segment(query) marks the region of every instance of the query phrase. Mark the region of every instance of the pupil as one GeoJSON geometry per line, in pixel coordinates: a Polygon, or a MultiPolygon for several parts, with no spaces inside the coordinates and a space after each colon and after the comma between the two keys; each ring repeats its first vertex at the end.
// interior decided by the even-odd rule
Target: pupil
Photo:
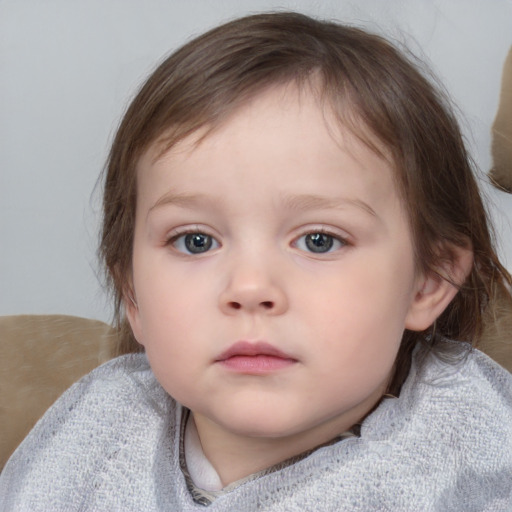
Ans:
{"type": "Polygon", "coordinates": [[[192,253],[200,253],[208,251],[211,247],[212,243],[212,238],[208,235],[197,233],[187,234],[185,237],[185,244],[188,251],[192,253]]]}
{"type": "Polygon", "coordinates": [[[329,251],[333,245],[333,240],[332,236],[322,233],[315,233],[306,235],[306,244],[309,250],[316,253],[321,253],[329,251]]]}

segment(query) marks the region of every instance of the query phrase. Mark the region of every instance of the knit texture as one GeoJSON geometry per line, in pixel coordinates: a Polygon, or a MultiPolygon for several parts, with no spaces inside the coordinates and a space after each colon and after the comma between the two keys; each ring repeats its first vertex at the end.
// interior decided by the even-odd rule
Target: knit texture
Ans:
{"type": "Polygon", "coordinates": [[[143,354],[120,357],[98,368],[68,390],[46,414],[12,456],[0,476],[0,512],[117,511],[282,511],[508,511],[512,510],[512,375],[477,350],[458,363],[445,363],[430,355],[419,365],[417,353],[411,371],[398,399],[385,399],[362,424],[361,435],[319,449],[293,465],[251,480],[222,495],[206,508],[192,500],[179,464],[180,424],[182,409],[158,384],[143,354]]]}

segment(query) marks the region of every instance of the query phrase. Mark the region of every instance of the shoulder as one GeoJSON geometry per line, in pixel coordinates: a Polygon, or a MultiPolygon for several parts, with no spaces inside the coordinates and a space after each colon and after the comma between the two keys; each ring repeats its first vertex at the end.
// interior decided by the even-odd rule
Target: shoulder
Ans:
{"type": "Polygon", "coordinates": [[[92,487],[100,488],[115,472],[133,471],[135,475],[140,467],[151,463],[163,429],[173,428],[172,422],[176,405],[160,386],[153,375],[144,355],[134,354],[115,359],[96,369],[70,388],[47,412],[15,452],[5,467],[0,478],[0,495],[7,505],[5,510],[18,509],[11,503],[21,503],[29,509],[73,510],[78,509],[92,487]],[[31,509],[28,504],[39,504],[31,509]],[[54,497],[58,502],[53,503],[50,497],[54,497]]]}
{"type": "Polygon", "coordinates": [[[301,500],[304,510],[314,510],[313,500],[309,496],[312,487],[328,495],[335,495],[341,503],[351,503],[351,510],[417,510],[428,511],[451,510],[512,510],[512,383],[510,374],[479,351],[465,351],[447,362],[417,349],[410,373],[398,398],[387,398],[363,421],[360,437],[347,439],[336,444],[319,450],[295,466],[304,469],[313,484],[289,499],[301,500]]]}
{"type": "Polygon", "coordinates": [[[452,410],[453,420],[447,423],[459,422],[463,420],[468,409],[472,410],[471,421],[476,428],[475,415],[480,409],[485,418],[493,416],[493,421],[489,426],[500,428],[496,424],[497,416],[509,417],[512,413],[512,374],[481,352],[475,349],[470,349],[456,354],[448,360],[444,360],[432,354],[423,358],[418,354],[412,369],[410,377],[403,388],[404,395],[422,406],[442,411],[444,407],[452,410]]]}
{"type": "Polygon", "coordinates": [[[512,375],[488,357],[477,350],[467,350],[447,362],[432,354],[425,356],[417,351],[411,372],[398,399],[386,400],[368,420],[366,435],[376,441],[386,440],[394,449],[394,467],[414,489],[430,488],[430,494],[440,508],[460,510],[471,504],[479,510],[505,510],[512,505],[512,397],[512,375]],[[506,503],[506,508],[499,508],[498,503],[506,503]]]}
{"type": "Polygon", "coordinates": [[[159,408],[172,406],[168,396],[155,379],[144,354],[132,354],[119,357],[108,362],[94,370],[68,389],[47,412],[36,426],[33,432],[43,435],[53,426],[61,427],[69,423],[76,427],[86,424],[89,429],[94,423],[96,432],[108,423],[108,429],[117,424],[122,425],[124,416],[139,411],[149,412],[159,408]]]}
{"type": "Polygon", "coordinates": [[[429,432],[429,437],[435,437],[436,433],[448,432],[452,441],[468,445],[469,453],[497,449],[501,441],[505,441],[512,447],[512,375],[483,353],[475,349],[469,349],[453,355],[449,360],[444,360],[433,354],[424,355],[417,352],[410,375],[403,387],[400,397],[395,404],[397,414],[425,426],[429,432]]]}

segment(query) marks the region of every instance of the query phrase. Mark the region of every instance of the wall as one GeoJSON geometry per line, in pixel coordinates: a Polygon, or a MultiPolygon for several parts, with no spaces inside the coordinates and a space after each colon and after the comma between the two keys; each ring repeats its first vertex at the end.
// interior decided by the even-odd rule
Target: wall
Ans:
{"type": "MultiPolygon", "coordinates": [[[[462,122],[477,163],[485,173],[490,166],[490,128],[497,108],[502,66],[512,42],[512,0],[362,0],[358,1],[176,0],[0,0],[0,315],[23,313],[62,313],[108,319],[110,314],[107,300],[97,277],[96,250],[100,200],[94,189],[108,150],[108,145],[122,112],[137,86],[162,56],[189,38],[222,21],[251,12],[280,8],[287,8],[367,26],[409,45],[413,51],[427,61],[445,85],[460,109],[462,122]]],[[[512,269],[512,196],[485,187],[492,203],[507,264],[512,269]]]]}

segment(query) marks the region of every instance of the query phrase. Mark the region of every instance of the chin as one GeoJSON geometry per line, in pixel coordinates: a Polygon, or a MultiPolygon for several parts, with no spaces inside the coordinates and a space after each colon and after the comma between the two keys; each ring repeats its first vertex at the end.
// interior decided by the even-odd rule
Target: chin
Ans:
{"type": "Polygon", "coordinates": [[[302,429],[298,424],[300,420],[293,421],[293,418],[288,417],[284,418],[280,418],[273,415],[269,411],[264,414],[245,415],[241,417],[234,415],[222,418],[221,426],[236,435],[245,437],[274,439],[288,437],[301,433],[302,429]]]}

